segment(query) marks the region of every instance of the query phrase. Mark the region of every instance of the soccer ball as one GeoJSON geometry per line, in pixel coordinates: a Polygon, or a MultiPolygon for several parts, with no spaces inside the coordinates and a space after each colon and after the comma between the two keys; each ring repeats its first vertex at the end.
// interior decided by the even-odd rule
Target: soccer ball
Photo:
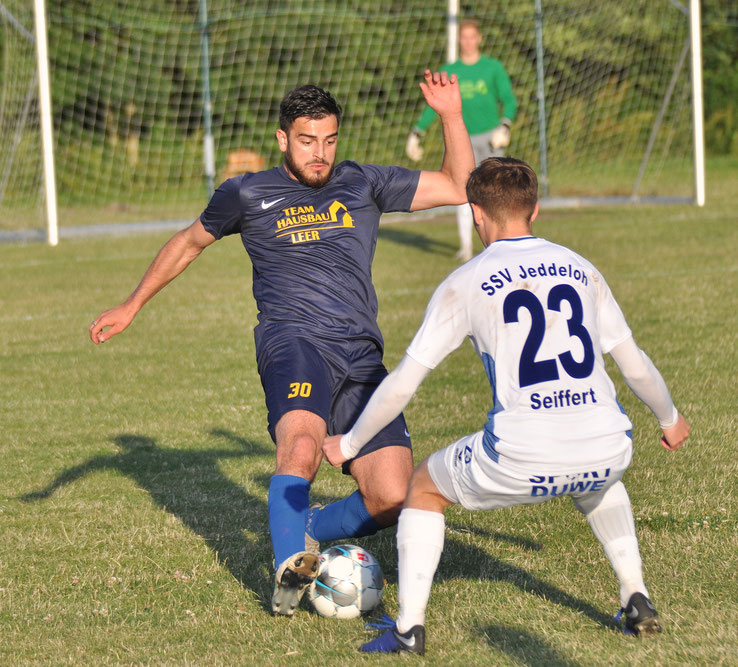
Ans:
{"type": "Polygon", "coordinates": [[[380,565],[370,553],[358,546],[352,545],[339,545],[328,548],[319,555],[319,571],[308,592],[308,596],[318,614],[322,616],[343,619],[355,618],[372,610],[381,602],[384,586],[384,579],[380,565]]]}

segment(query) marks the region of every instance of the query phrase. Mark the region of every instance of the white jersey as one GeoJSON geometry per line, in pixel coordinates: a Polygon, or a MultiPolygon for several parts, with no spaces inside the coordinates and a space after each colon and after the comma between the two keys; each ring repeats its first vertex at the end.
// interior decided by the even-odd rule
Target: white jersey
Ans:
{"type": "Polygon", "coordinates": [[[437,289],[428,306],[422,325],[407,350],[407,355],[427,368],[433,368],[469,336],[483,362],[492,391],[493,402],[484,429],[484,450],[496,462],[526,469],[585,471],[612,461],[613,465],[628,464],[633,449],[629,438],[609,437],[629,431],[633,426],[617,401],[615,388],[605,369],[603,355],[631,336],[631,331],[604,278],[591,263],[565,247],[534,237],[498,240],[454,272],[437,289]]]}

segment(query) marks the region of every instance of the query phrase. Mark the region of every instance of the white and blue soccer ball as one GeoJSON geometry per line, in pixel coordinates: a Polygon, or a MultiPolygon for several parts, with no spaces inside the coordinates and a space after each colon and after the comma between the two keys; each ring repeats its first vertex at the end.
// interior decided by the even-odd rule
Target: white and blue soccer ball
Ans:
{"type": "Polygon", "coordinates": [[[345,544],[330,547],[320,554],[318,575],[309,588],[308,596],[318,614],[324,617],[343,619],[355,618],[372,610],[378,606],[381,600],[384,588],[384,577],[379,563],[369,552],[358,546],[345,544]]]}

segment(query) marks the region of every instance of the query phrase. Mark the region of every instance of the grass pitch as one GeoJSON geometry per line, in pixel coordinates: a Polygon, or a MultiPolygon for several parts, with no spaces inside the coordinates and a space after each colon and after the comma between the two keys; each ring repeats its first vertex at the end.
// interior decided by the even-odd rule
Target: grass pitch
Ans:
{"type": "MultiPolygon", "coordinates": [[[[365,637],[362,620],[332,622],[302,608],[292,620],[269,615],[271,553],[266,520],[266,493],[274,459],[251,339],[255,316],[248,260],[237,238],[220,241],[142,311],[129,331],[96,349],[86,337],[89,320],[128,295],[167,236],[64,241],[60,246],[0,246],[0,415],[3,461],[0,473],[0,664],[361,664],[381,660],[354,652],[365,637]]],[[[738,172],[735,159],[710,163],[708,205],[702,210],[686,206],[543,211],[534,231],[588,256],[605,274],[639,342],[663,373],[678,406],[693,425],[692,437],[683,451],[671,455],[658,445],[658,424],[613,372],[621,400],[635,424],[635,456],[625,480],[634,506],[647,582],[664,624],[663,636],[644,642],[620,634],[611,620],[618,606],[616,581],[597,542],[568,499],[489,513],[449,510],[446,543],[429,606],[427,664],[447,665],[734,664],[738,661],[738,584],[734,573],[738,543],[738,467],[733,451],[736,426],[738,247],[734,186],[738,172]]],[[[442,218],[382,226],[374,269],[390,368],[396,364],[417,327],[432,289],[455,267],[455,221],[442,218]]],[[[470,345],[465,345],[431,374],[406,412],[414,438],[416,461],[482,424],[491,401],[484,372],[470,345]]],[[[359,542],[378,557],[387,579],[383,612],[396,614],[396,556],[393,530],[359,542]]],[[[325,464],[313,488],[313,499],[324,501],[352,492],[353,482],[325,464]]]]}

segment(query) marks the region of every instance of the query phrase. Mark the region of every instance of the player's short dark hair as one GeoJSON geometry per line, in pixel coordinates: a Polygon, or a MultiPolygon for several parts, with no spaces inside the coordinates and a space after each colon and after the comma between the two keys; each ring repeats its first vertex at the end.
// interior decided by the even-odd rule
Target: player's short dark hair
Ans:
{"type": "Polygon", "coordinates": [[[510,219],[523,217],[530,223],[538,198],[538,179],[533,169],[526,163],[518,159],[509,157],[484,159],[472,172],[467,182],[466,189],[468,201],[481,207],[492,220],[503,224],[510,219]]]}
{"type": "Polygon", "coordinates": [[[331,115],[335,116],[339,125],[341,119],[342,109],[333,96],[327,91],[315,85],[309,84],[295,88],[284,96],[280,104],[280,110],[279,123],[282,130],[287,131],[297,118],[304,117],[315,119],[321,119],[331,115]]]}

